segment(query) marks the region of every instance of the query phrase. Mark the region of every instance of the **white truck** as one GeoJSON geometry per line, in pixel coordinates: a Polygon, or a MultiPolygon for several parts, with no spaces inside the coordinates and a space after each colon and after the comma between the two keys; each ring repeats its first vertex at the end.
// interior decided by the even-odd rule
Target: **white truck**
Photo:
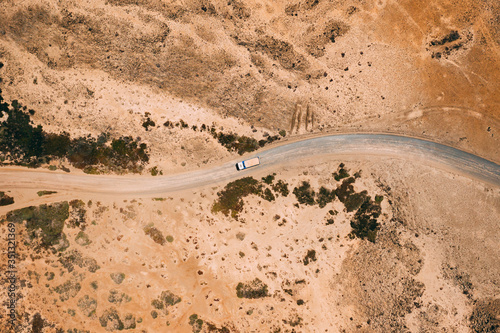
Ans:
{"type": "Polygon", "coordinates": [[[240,162],[236,164],[236,168],[238,171],[246,169],[251,167],[258,166],[260,163],[259,157],[256,157],[254,158],[240,162]]]}

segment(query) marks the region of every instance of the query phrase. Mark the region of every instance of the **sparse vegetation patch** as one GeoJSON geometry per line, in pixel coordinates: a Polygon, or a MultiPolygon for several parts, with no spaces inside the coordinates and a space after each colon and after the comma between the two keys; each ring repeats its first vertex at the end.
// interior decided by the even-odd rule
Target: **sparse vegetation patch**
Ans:
{"type": "Polygon", "coordinates": [[[16,210],[7,213],[7,220],[11,222],[20,223],[26,221],[26,227],[30,240],[40,240],[36,247],[41,247],[46,249],[51,248],[59,250],[64,250],[69,245],[63,232],[64,224],[65,220],[69,217],[69,206],[68,202],[61,202],[48,205],[44,204],[37,207],[32,206],[16,210]]]}
{"type": "Polygon", "coordinates": [[[0,191],[0,206],[4,206],[9,205],[14,203],[14,199],[3,192],[0,191]]]}
{"type": "Polygon", "coordinates": [[[364,201],[366,200],[367,196],[367,192],[363,191],[358,193],[354,190],[353,184],[355,183],[355,177],[349,177],[343,181],[339,187],[335,191],[336,195],[342,203],[344,203],[347,212],[351,212],[359,208],[364,201]]]}
{"type": "Polygon", "coordinates": [[[330,190],[322,186],[319,190],[318,193],[317,198],[317,202],[320,208],[324,208],[327,204],[333,202],[335,199],[335,192],[334,190],[330,190]]]}
{"type": "Polygon", "coordinates": [[[257,180],[252,177],[245,177],[229,183],[226,186],[224,190],[218,192],[218,198],[211,208],[213,213],[221,212],[227,216],[231,215],[233,218],[237,218],[238,214],[242,211],[244,205],[243,198],[251,194],[258,195],[262,194],[262,184],[257,180]]]}
{"type": "Polygon", "coordinates": [[[311,187],[310,183],[306,181],[303,181],[301,185],[299,187],[295,187],[293,191],[293,193],[296,197],[298,202],[302,204],[310,205],[314,205],[315,203],[315,198],[316,194],[312,188],[311,187]]]}
{"type": "Polygon", "coordinates": [[[485,300],[481,300],[477,301],[472,312],[471,316],[469,317],[470,327],[474,333],[492,333],[497,332],[500,328],[500,299],[489,299],[485,300]]]}
{"type": "Polygon", "coordinates": [[[80,309],[85,316],[90,317],[95,315],[95,312],[97,308],[97,303],[96,299],[92,298],[87,295],[84,295],[83,297],[79,299],[77,304],[80,309]]]}
{"type": "Polygon", "coordinates": [[[58,192],[54,191],[51,191],[43,190],[42,191],[38,191],[37,194],[40,197],[46,195],[54,194],[58,192]]]}
{"type": "Polygon", "coordinates": [[[103,312],[104,313],[99,317],[99,321],[102,327],[103,327],[108,331],[123,330],[125,326],[120,317],[116,309],[112,307],[103,312]]]}
{"type": "Polygon", "coordinates": [[[76,296],[81,289],[81,287],[80,283],[73,280],[69,280],[64,283],[54,288],[54,291],[59,294],[60,294],[59,299],[63,302],[67,300],[76,296]]]}
{"type": "Polygon", "coordinates": [[[257,278],[252,281],[245,283],[239,283],[236,288],[237,295],[239,298],[243,298],[254,299],[261,298],[269,296],[268,293],[268,286],[261,281],[261,280],[257,278]]]}
{"type": "Polygon", "coordinates": [[[103,133],[96,138],[89,136],[71,139],[68,133],[55,134],[45,132],[41,125],[34,126],[30,118],[34,111],[28,109],[15,100],[10,105],[4,102],[0,92],[0,118],[6,113],[7,119],[0,122],[0,160],[7,160],[16,165],[27,165],[36,167],[49,162],[53,158],[67,158],[74,167],[82,169],[87,173],[96,174],[104,171],[123,172],[127,171],[138,172],[142,171],[143,165],[149,161],[146,144],[142,143],[129,136],[124,136],[110,140],[109,135],[103,133]]]}
{"type": "Polygon", "coordinates": [[[288,186],[288,184],[282,180],[278,180],[275,184],[272,185],[272,188],[274,192],[278,193],[284,197],[287,197],[289,193],[288,186]]]}
{"type": "Polygon", "coordinates": [[[120,292],[114,289],[111,289],[108,297],[108,301],[111,303],[120,304],[123,302],[125,302],[126,303],[131,301],[132,299],[131,297],[124,293],[120,293],[120,292]]]}
{"type": "Polygon", "coordinates": [[[69,202],[70,208],[70,217],[68,221],[67,222],[67,226],[71,228],[79,228],[83,231],[85,230],[86,226],[86,207],[85,203],[81,200],[73,200],[69,202]]]}
{"type": "Polygon", "coordinates": [[[87,246],[92,242],[89,238],[87,234],[86,234],[82,231],[80,231],[75,238],[75,242],[79,245],[83,246],[87,246]]]}
{"type": "Polygon", "coordinates": [[[74,265],[75,265],[81,268],[87,268],[88,272],[95,273],[100,267],[95,259],[88,257],[84,257],[78,250],[72,250],[60,256],[59,261],[65,269],[66,268],[71,273],[74,269],[74,265]]]}
{"type": "Polygon", "coordinates": [[[192,332],[194,333],[198,333],[201,332],[204,323],[202,319],[198,318],[198,315],[196,314],[192,314],[189,318],[189,324],[192,328],[192,332]]]}
{"type": "Polygon", "coordinates": [[[125,274],[123,273],[111,273],[110,276],[113,281],[117,284],[121,284],[125,278],[125,274]]]}
{"type": "Polygon", "coordinates": [[[317,260],[316,255],[316,251],[314,250],[308,250],[307,254],[306,255],[303,260],[304,265],[307,265],[312,262],[317,260]]]}
{"type": "Polygon", "coordinates": [[[164,245],[166,240],[161,231],[156,228],[152,225],[147,225],[144,229],[145,234],[149,236],[154,242],[160,245],[164,245]]]}
{"type": "Polygon", "coordinates": [[[338,168],[336,172],[333,173],[334,178],[336,181],[340,181],[340,180],[351,176],[349,175],[348,171],[345,168],[345,164],[343,163],[341,163],[338,168]]]}
{"type": "Polygon", "coordinates": [[[193,131],[206,132],[210,133],[218,142],[230,152],[234,151],[241,155],[247,152],[251,152],[263,147],[267,144],[279,140],[286,135],[286,131],[281,137],[278,135],[271,136],[267,134],[266,138],[258,141],[256,139],[246,136],[240,136],[234,133],[225,133],[222,131],[218,131],[214,125],[210,126],[203,124],[199,127],[195,125],[190,126],[181,119],[179,122],[175,122],[167,120],[163,125],[168,128],[172,128],[177,127],[183,129],[191,128],[193,131]]]}
{"type": "Polygon", "coordinates": [[[381,213],[381,208],[379,203],[373,201],[370,196],[367,196],[362,204],[355,214],[350,224],[352,228],[351,235],[362,239],[366,239],[371,242],[375,242],[377,232],[380,227],[378,222],[378,218],[381,213]]]}

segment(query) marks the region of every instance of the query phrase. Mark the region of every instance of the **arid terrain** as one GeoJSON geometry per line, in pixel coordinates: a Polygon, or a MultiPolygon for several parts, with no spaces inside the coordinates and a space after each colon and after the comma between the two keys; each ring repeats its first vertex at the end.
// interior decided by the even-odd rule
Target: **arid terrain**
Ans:
{"type": "MultiPolygon", "coordinates": [[[[72,174],[95,178],[104,174],[120,175],[148,179],[212,168],[273,146],[327,134],[376,132],[417,137],[455,147],[500,164],[500,2],[493,0],[436,0],[422,1],[370,0],[230,1],[206,0],[5,0],[0,2],[0,161],[3,165],[36,168],[59,175],[72,174]]],[[[4,188],[0,178],[0,300],[0,332],[71,333],[117,331],[156,332],[499,332],[500,323],[500,187],[428,162],[423,156],[317,155],[269,167],[264,164],[228,183],[216,183],[191,190],[143,195],[109,195],[45,188],[4,188]],[[9,272],[15,264],[15,327],[9,325],[9,272]],[[10,256],[9,234],[16,234],[15,263],[10,256]]]]}

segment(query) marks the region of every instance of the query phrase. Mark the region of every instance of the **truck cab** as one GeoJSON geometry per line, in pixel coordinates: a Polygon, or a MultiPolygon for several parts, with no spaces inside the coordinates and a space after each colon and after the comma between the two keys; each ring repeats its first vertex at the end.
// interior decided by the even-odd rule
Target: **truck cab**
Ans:
{"type": "Polygon", "coordinates": [[[236,164],[236,166],[237,170],[241,170],[245,169],[245,167],[243,161],[236,164]]]}

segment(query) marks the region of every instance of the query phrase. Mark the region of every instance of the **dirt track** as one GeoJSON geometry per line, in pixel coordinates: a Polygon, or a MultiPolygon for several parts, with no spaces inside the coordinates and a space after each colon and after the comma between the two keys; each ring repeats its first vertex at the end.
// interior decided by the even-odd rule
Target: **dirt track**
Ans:
{"type": "MultiPolygon", "coordinates": [[[[418,161],[465,174],[492,184],[500,186],[500,166],[490,161],[463,151],[443,145],[419,139],[399,136],[379,134],[348,134],[313,138],[276,147],[251,155],[261,157],[261,165],[259,169],[291,163],[299,159],[328,154],[357,156],[368,155],[397,156],[413,161],[418,161]]],[[[249,174],[253,170],[237,171],[233,160],[214,168],[192,172],[160,177],[120,176],[107,176],[75,175],[36,170],[28,170],[16,167],[8,167],[0,169],[0,189],[15,189],[24,188],[107,194],[118,195],[134,194],[139,195],[148,195],[185,190],[231,180],[249,174]]]]}

